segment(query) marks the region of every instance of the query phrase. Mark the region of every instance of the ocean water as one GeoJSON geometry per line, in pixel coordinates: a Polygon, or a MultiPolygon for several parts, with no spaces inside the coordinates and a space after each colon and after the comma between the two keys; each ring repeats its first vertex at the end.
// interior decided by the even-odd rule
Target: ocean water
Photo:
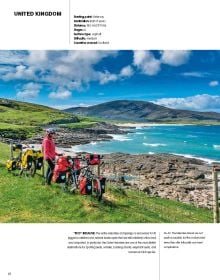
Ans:
{"type": "Polygon", "coordinates": [[[135,154],[139,154],[144,153],[148,154],[159,153],[168,153],[182,155],[189,157],[194,157],[204,159],[210,162],[215,161],[220,161],[220,126],[214,126],[208,125],[204,126],[192,125],[160,126],[140,127],[128,130],[126,135],[112,135],[114,140],[103,142],[95,142],[85,145],[74,146],[73,149],[76,152],[81,152],[83,151],[93,153],[98,153],[102,154],[106,153],[119,152],[135,154]]]}

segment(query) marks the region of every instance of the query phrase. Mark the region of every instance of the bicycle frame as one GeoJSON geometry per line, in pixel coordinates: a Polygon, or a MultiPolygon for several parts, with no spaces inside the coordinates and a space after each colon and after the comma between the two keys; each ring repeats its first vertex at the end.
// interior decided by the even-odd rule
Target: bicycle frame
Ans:
{"type": "Polygon", "coordinates": [[[91,170],[91,166],[89,165],[87,161],[87,165],[79,169],[74,169],[74,158],[70,158],[68,159],[69,165],[65,171],[66,175],[65,183],[61,183],[63,191],[67,191],[71,193],[75,193],[77,189],[78,189],[81,194],[85,195],[89,195],[93,194],[97,197],[99,201],[102,199],[102,196],[105,191],[105,179],[103,184],[102,186],[101,183],[102,177],[98,176],[91,170]],[[90,184],[84,186],[84,190],[82,191],[80,184],[85,178],[87,183],[88,181],[89,183],[90,184]],[[85,190],[85,187],[90,189],[85,190]]]}

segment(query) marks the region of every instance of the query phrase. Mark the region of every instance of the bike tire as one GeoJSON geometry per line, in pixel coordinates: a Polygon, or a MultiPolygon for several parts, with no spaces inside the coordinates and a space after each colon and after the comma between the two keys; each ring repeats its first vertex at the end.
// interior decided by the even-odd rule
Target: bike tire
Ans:
{"type": "Polygon", "coordinates": [[[31,177],[34,177],[36,173],[36,162],[34,161],[32,161],[32,164],[29,170],[29,173],[31,177]]]}
{"type": "Polygon", "coordinates": [[[77,188],[77,184],[75,179],[74,176],[75,175],[69,175],[66,182],[66,186],[69,192],[73,194],[74,194],[77,188]]]}
{"type": "Polygon", "coordinates": [[[101,184],[99,179],[93,179],[93,190],[97,199],[99,200],[97,201],[101,201],[102,197],[103,192],[102,194],[101,184]]]}

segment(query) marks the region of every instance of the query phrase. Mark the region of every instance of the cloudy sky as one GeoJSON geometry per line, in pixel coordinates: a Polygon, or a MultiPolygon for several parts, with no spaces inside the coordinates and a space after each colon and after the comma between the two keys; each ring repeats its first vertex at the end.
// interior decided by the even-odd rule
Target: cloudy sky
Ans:
{"type": "Polygon", "coordinates": [[[220,51],[160,51],[148,51],[143,51],[0,51],[0,97],[42,104],[62,109],[74,106],[87,106],[113,100],[123,99],[132,100],[142,100],[149,101],[172,108],[220,112],[220,51]]]}

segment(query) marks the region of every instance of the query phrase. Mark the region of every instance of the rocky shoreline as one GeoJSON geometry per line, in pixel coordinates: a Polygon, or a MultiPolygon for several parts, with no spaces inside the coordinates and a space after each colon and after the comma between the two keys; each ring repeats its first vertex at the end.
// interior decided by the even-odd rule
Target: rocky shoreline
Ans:
{"type": "Polygon", "coordinates": [[[212,166],[201,160],[168,154],[163,154],[143,155],[145,154],[138,155],[122,154],[116,153],[118,154],[112,154],[104,155],[104,161],[105,163],[102,172],[113,181],[120,184],[124,187],[142,191],[149,195],[178,201],[194,205],[200,207],[211,209],[213,206],[212,179],[212,166]]]}
{"type": "MultiPolygon", "coordinates": [[[[89,128],[77,128],[59,127],[57,128],[56,139],[56,143],[58,147],[66,148],[70,148],[73,147],[71,146],[88,144],[92,142],[105,141],[109,141],[113,139],[113,138],[110,134],[126,134],[126,131],[122,130],[117,126],[112,124],[108,124],[104,122],[100,122],[96,124],[89,128]]],[[[40,134],[32,138],[21,142],[25,143],[29,143],[38,144],[42,142],[43,136],[44,135],[40,134]]]]}
{"type": "MultiPolygon", "coordinates": [[[[201,160],[192,158],[186,158],[182,156],[167,154],[146,154],[134,155],[128,154],[116,153],[104,155],[103,160],[105,164],[102,168],[102,172],[111,182],[124,187],[144,192],[149,195],[178,201],[209,209],[213,208],[212,177],[212,170],[211,165],[201,160]]],[[[94,126],[90,128],[71,129],[67,128],[59,128],[56,137],[57,146],[68,149],[76,145],[81,145],[99,141],[109,141],[113,138],[108,134],[126,134],[128,131],[122,130],[120,126],[110,124],[104,123],[98,123],[94,126]]],[[[40,138],[34,140],[39,143],[40,138]]]]}

